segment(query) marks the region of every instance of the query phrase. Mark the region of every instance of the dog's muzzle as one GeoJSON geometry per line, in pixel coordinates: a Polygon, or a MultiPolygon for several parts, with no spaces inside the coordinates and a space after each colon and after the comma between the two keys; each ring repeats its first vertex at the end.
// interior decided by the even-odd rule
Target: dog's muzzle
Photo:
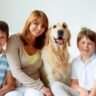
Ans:
{"type": "Polygon", "coordinates": [[[57,43],[59,45],[65,44],[64,43],[64,37],[63,39],[64,35],[64,31],[62,30],[58,30],[57,35],[58,33],[58,37],[56,38],[54,38],[56,44],[57,43]]]}
{"type": "Polygon", "coordinates": [[[64,35],[64,31],[62,30],[58,30],[58,33],[57,33],[59,37],[62,37],[64,35]]]}

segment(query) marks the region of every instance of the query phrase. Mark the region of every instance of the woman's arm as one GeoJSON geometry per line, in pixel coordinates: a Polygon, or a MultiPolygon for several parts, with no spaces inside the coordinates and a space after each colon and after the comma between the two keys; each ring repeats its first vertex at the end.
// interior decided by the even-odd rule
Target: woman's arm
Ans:
{"type": "Polygon", "coordinates": [[[5,82],[6,80],[4,87],[0,89],[0,95],[4,94],[14,89],[15,87],[15,80],[12,76],[11,72],[8,72],[5,77],[5,82]]]}
{"type": "Polygon", "coordinates": [[[21,52],[19,51],[24,51],[22,50],[24,49],[20,50],[20,47],[22,47],[22,42],[21,44],[20,37],[18,35],[14,35],[10,37],[7,44],[7,47],[6,52],[7,50],[6,54],[8,62],[10,66],[10,68],[14,77],[20,82],[24,85],[28,87],[32,87],[40,90],[44,85],[43,84],[40,79],[36,80],[33,79],[26,74],[21,68],[21,61],[20,54],[21,52]]]}

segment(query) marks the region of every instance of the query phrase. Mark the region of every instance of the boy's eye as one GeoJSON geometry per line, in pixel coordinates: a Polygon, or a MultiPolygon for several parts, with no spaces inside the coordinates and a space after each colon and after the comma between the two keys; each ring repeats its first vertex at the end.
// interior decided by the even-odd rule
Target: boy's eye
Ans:
{"type": "Polygon", "coordinates": [[[7,37],[1,36],[0,39],[5,39],[7,37]]]}
{"type": "Polygon", "coordinates": [[[85,44],[85,42],[82,42],[82,44],[85,44]]]}

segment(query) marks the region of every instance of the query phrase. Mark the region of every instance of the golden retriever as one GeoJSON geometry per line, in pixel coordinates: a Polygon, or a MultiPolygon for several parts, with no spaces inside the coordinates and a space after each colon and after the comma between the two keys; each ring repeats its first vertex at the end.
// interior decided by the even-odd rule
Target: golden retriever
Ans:
{"type": "Polygon", "coordinates": [[[66,79],[68,74],[67,75],[68,71],[68,63],[69,59],[68,46],[70,46],[70,41],[71,35],[69,30],[67,24],[63,22],[59,22],[59,23],[52,25],[48,30],[48,35],[47,33],[48,39],[48,43],[44,48],[42,51],[43,67],[42,65],[41,73],[41,77],[43,81],[45,84],[46,85],[48,86],[49,85],[55,81],[65,82],[66,79]]]}

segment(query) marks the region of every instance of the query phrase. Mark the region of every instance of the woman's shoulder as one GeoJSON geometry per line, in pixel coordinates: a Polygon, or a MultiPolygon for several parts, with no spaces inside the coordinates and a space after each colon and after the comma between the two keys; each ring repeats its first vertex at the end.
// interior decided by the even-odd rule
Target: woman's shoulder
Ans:
{"type": "Polygon", "coordinates": [[[12,34],[8,37],[11,38],[19,37],[21,35],[19,33],[16,33],[12,34]]]}
{"type": "Polygon", "coordinates": [[[16,34],[12,34],[9,36],[9,40],[14,40],[12,41],[16,40],[20,40],[20,33],[14,33],[16,34]]]}
{"type": "Polygon", "coordinates": [[[8,39],[8,44],[6,45],[15,46],[19,46],[20,43],[21,45],[20,33],[15,33],[17,34],[11,34],[8,39]]]}

